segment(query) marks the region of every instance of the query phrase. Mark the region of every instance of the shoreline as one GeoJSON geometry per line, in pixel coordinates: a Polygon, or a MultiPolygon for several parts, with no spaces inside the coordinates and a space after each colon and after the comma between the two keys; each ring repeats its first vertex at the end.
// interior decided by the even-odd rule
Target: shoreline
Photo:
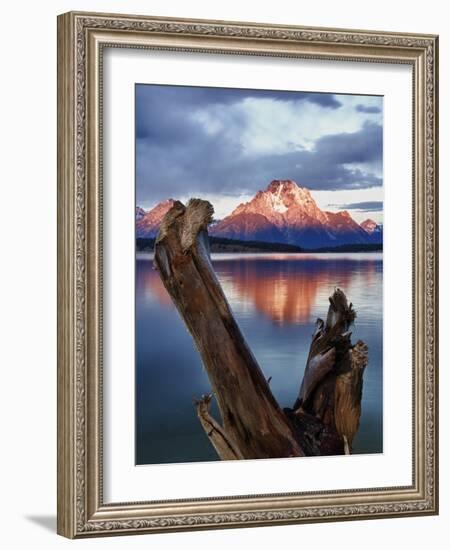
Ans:
{"type": "MultiPolygon", "coordinates": [[[[210,252],[213,254],[303,254],[323,254],[374,253],[383,253],[383,244],[357,244],[341,245],[337,247],[327,247],[311,249],[306,249],[293,245],[281,243],[271,243],[260,241],[237,241],[229,239],[210,237],[210,252]]],[[[153,253],[155,238],[137,238],[135,242],[137,253],[142,252],[153,253]]]]}

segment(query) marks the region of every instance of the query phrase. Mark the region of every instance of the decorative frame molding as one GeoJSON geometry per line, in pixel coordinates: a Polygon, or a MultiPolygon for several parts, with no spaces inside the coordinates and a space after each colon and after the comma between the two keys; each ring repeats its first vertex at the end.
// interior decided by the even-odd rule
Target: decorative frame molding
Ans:
{"type": "Polygon", "coordinates": [[[437,374],[437,250],[437,190],[438,36],[243,23],[70,12],[58,17],[58,533],[71,538],[98,535],[232,527],[432,514],[438,513],[437,374]],[[103,504],[102,493],[102,181],[101,131],[102,48],[106,46],[256,55],[411,64],[413,68],[414,165],[413,177],[414,338],[413,485],[406,487],[266,495],[138,503],[103,504]]]}

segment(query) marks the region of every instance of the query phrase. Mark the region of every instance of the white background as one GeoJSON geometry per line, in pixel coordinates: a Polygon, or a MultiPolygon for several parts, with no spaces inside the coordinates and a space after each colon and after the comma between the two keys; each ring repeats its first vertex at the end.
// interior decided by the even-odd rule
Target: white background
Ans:
{"type": "Polygon", "coordinates": [[[409,66],[291,59],[269,59],[263,57],[186,54],[114,48],[105,52],[103,69],[104,81],[104,186],[105,260],[104,347],[104,496],[106,502],[132,502],[148,500],[341,489],[411,485],[411,380],[412,367],[410,358],[405,358],[403,351],[411,346],[412,272],[411,250],[405,241],[408,237],[398,227],[409,228],[411,217],[411,200],[403,200],[411,191],[411,134],[412,70],[409,66]],[[383,405],[384,419],[383,454],[284,460],[282,465],[276,460],[237,461],[134,466],[135,432],[134,371],[123,365],[133,365],[135,356],[134,232],[135,180],[134,137],[134,82],[181,84],[268,89],[276,82],[278,88],[308,91],[328,91],[382,95],[384,118],[384,278],[383,405]],[[396,311],[404,311],[401,325],[395,322],[396,311]]]}
{"type": "MultiPolygon", "coordinates": [[[[441,67],[447,66],[450,52],[450,34],[444,3],[438,1],[397,3],[381,0],[373,4],[356,1],[297,3],[281,0],[274,3],[231,1],[219,3],[191,0],[187,2],[154,0],[150,3],[134,1],[67,1],[38,3],[19,1],[2,5],[2,80],[0,108],[1,148],[2,153],[1,174],[0,226],[2,262],[0,291],[1,377],[0,413],[2,420],[2,446],[0,474],[2,533],[2,546],[6,548],[57,548],[77,543],[85,547],[112,547],[199,548],[255,547],[260,549],[293,545],[307,547],[332,547],[338,549],[389,547],[399,542],[406,548],[443,548],[450,529],[449,488],[449,428],[450,406],[443,389],[450,387],[448,351],[442,346],[441,363],[441,513],[439,517],[368,521],[147,536],[69,542],[55,535],[56,491],[56,14],[72,9],[78,9],[309,25],[377,29],[399,31],[441,33],[441,67]]],[[[448,71],[441,70],[441,202],[443,210],[449,202],[450,164],[445,153],[450,147],[450,133],[445,121],[450,120],[450,84],[448,71]]],[[[441,247],[442,282],[449,279],[448,253],[441,247]]],[[[450,235],[450,216],[442,215],[441,235],[450,235]]],[[[441,288],[441,304],[449,300],[449,286],[441,288]]],[[[450,329],[444,318],[441,325],[444,336],[450,329]]]]}

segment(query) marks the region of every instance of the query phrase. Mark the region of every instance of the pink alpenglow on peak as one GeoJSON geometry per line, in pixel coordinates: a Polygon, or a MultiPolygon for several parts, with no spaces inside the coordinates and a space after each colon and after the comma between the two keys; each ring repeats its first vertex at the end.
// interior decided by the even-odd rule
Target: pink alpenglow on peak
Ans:
{"type": "Polygon", "coordinates": [[[377,230],[380,226],[373,220],[371,219],[367,219],[361,223],[361,227],[367,232],[370,234],[377,230]]]}
{"type": "Polygon", "coordinates": [[[296,245],[306,249],[314,249],[353,244],[363,245],[372,243],[371,237],[351,216],[347,211],[335,213],[324,211],[319,208],[308,188],[299,186],[294,180],[273,180],[264,191],[258,191],[251,201],[241,204],[228,216],[211,228],[211,234],[215,236],[241,240],[255,240],[296,245]]]}
{"type": "MultiPolygon", "coordinates": [[[[332,248],[347,245],[369,245],[382,243],[382,228],[371,220],[367,220],[360,225],[352,217],[348,211],[330,212],[320,209],[308,188],[300,186],[291,179],[281,180],[277,179],[270,182],[264,191],[258,191],[250,201],[240,204],[226,217],[209,227],[209,235],[230,239],[295,245],[305,249],[332,248]]],[[[158,204],[147,212],[138,207],[136,209],[136,237],[141,238],[155,238],[162,218],[175,202],[171,198],[158,204]]]]}
{"type": "Polygon", "coordinates": [[[383,226],[377,223],[371,219],[367,219],[361,223],[361,227],[365,230],[370,237],[373,243],[377,244],[381,244],[383,240],[383,226]]]}
{"type": "Polygon", "coordinates": [[[175,201],[172,199],[168,199],[159,203],[153,208],[147,212],[137,206],[136,213],[136,237],[141,238],[154,238],[157,234],[162,220],[164,216],[173,205],[175,201]],[[144,214],[138,214],[138,210],[144,212],[144,214]]]}

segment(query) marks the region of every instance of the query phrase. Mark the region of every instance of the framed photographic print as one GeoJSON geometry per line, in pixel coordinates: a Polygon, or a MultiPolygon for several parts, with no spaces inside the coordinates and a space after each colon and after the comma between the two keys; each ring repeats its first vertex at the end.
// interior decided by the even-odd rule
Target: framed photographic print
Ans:
{"type": "Polygon", "coordinates": [[[437,451],[437,98],[438,87],[437,36],[72,12],[58,17],[58,533],[71,538],[92,536],[434,514],[438,512],[437,451]]]}

